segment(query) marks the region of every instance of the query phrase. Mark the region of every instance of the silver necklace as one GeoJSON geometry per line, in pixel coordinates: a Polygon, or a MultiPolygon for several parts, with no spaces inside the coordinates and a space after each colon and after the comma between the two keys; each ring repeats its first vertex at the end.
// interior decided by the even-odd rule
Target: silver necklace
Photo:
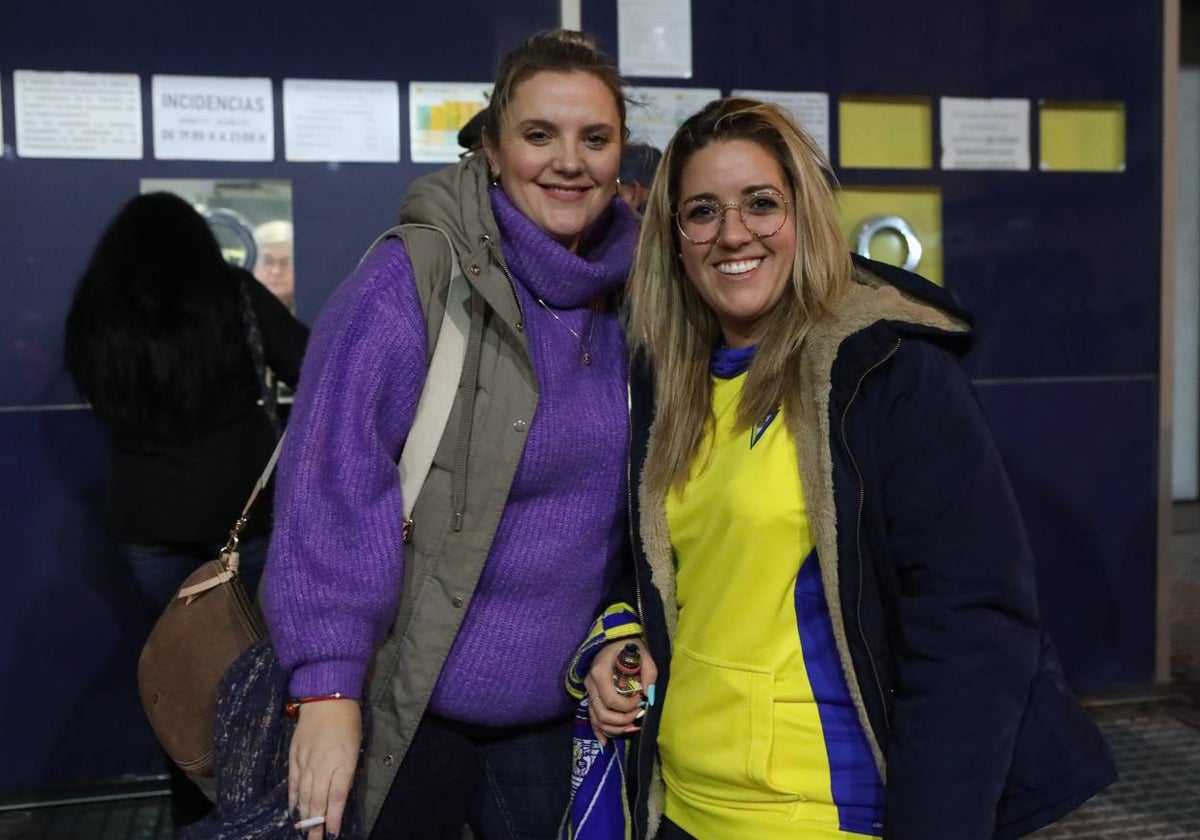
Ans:
{"type": "Polygon", "coordinates": [[[591,366],[591,357],[589,347],[593,332],[596,318],[596,311],[592,308],[586,340],[578,332],[565,322],[540,296],[536,301],[576,339],[582,354],[581,361],[584,366],[591,366]]]}

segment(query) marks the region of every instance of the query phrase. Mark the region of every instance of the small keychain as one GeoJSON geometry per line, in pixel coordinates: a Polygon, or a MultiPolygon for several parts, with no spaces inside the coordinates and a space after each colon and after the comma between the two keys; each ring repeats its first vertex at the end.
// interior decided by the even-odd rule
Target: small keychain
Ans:
{"type": "Polygon", "coordinates": [[[635,643],[630,642],[625,645],[617,655],[613,668],[613,683],[617,693],[623,696],[628,696],[640,692],[642,688],[640,677],[641,659],[640,647],[635,643]]]}

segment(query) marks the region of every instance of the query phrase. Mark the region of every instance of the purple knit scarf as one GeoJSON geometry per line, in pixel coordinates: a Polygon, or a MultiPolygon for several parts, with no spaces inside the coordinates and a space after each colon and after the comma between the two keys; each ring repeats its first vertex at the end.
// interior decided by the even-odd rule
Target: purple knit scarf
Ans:
{"type": "Polygon", "coordinates": [[[491,189],[491,202],[501,235],[501,249],[515,284],[539,391],[539,403],[534,418],[503,418],[499,422],[527,422],[526,442],[506,506],[482,576],[431,700],[431,711],[456,720],[495,725],[529,724],[570,714],[574,704],[563,688],[566,667],[588,628],[615,567],[623,541],[626,501],[626,346],[616,312],[593,308],[621,286],[627,276],[638,223],[622,202],[614,201],[587,234],[592,245],[583,256],[566,250],[514,208],[501,189],[491,189]],[[592,364],[581,363],[585,349],[592,364]]]}

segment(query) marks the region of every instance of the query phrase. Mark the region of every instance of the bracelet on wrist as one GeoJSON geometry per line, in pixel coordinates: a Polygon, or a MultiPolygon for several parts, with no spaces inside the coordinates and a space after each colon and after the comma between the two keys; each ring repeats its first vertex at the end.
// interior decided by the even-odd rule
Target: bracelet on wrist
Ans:
{"type": "Polygon", "coordinates": [[[287,717],[293,720],[298,720],[301,705],[317,702],[342,699],[349,699],[346,695],[340,692],[336,692],[330,695],[311,696],[291,699],[284,704],[284,712],[287,717]]]}

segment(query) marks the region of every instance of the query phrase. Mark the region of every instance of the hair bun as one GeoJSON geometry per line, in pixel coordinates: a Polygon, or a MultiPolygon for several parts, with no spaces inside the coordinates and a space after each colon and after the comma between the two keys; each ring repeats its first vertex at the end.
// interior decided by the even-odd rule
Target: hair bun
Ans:
{"type": "Polygon", "coordinates": [[[591,35],[582,31],[565,29],[548,30],[535,36],[532,40],[536,40],[544,38],[558,43],[586,49],[593,53],[598,53],[599,49],[595,38],[591,35]]]}

